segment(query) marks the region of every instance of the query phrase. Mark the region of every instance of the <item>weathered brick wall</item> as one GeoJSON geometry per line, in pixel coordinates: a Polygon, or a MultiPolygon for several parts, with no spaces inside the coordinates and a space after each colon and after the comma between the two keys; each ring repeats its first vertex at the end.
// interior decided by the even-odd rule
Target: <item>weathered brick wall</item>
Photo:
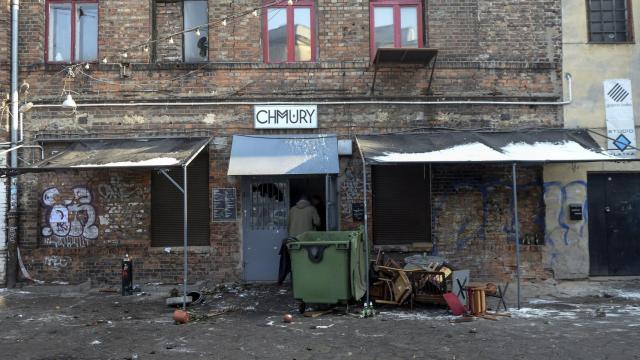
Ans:
{"type": "MultiPolygon", "coordinates": [[[[516,273],[514,208],[512,198],[511,166],[473,165],[434,165],[432,167],[432,216],[433,226],[432,239],[436,245],[438,254],[448,259],[453,267],[472,270],[471,276],[475,280],[497,280],[508,281],[516,273]]],[[[542,267],[542,255],[544,239],[544,211],[542,177],[542,167],[518,168],[518,201],[521,249],[521,272],[523,278],[536,279],[545,279],[553,276],[549,270],[542,267]]]]}
{"type": "MultiPolygon", "coordinates": [[[[130,77],[120,77],[120,53],[130,45],[143,42],[151,36],[150,2],[146,0],[122,1],[100,2],[99,56],[108,58],[109,64],[92,64],[89,69],[77,68],[67,85],[78,103],[140,101],[268,101],[376,99],[371,94],[373,70],[369,63],[369,3],[353,0],[317,1],[318,63],[263,64],[260,17],[249,16],[209,28],[210,64],[172,63],[169,58],[181,57],[181,36],[174,37],[173,47],[166,40],[158,44],[157,63],[150,64],[150,54],[140,49],[128,51],[127,61],[132,63],[130,77]]],[[[521,100],[555,100],[561,95],[559,1],[500,1],[494,6],[487,2],[467,0],[454,2],[435,0],[425,10],[428,45],[441,49],[430,95],[426,96],[429,70],[414,67],[380,68],[374,96],[424,100],[458,99],[521,100]]],[[[232,134],[272,134],[286,131],[254,131],[251,105],[222,105],[212,106],[79,107],[76,114],[51,107],[34,109],[25,116],[26,138],[168,135],[214,135],[210,148],[210,187],[235,187],[239,192],[241,179],[226,176],[232,134]]],[[[63,194],[69,194],[69,187],[83,182],[65,180],[69,174],[40,179],[33,175],[22,176],[20,237],[28,269],[43,280],[119,282],[119,262],[126,251],[137,261],[136,276],[150,281],[179,282],[182,262],[180,253],[167,254],[149,247],[149,232],[127,232],[132,218],[124,216],[110,222],[115,232],[100,231],[96,246],[70,249],[40,247],[42,215],[40,201],[45,185],[64,187],[63,194]],[[109,243],[120,236],[132,239],[131,245],[109,243]]],[[[471,181],[474,187],[450,191],[448,180],[441,183],[433,205],[446,207],[436,214],[434,236],[439,242],[439,250],[454,262],[473,269],[477,276],[498,276],[513,273],[513,239],[508,224],[511,217],[509,187],[492,189],[491,208],[484,219],[482,191],[492,181],[509,181],[507,170],[496,169],[495,178],[482,177],[486,171],[477,169],[466,172],[459,169],[451,173],[451,182],[471,181]],[[462,220],[475,214],[467,231],[457,234],[462,220]],[[456,207],[461,196],[474,204],[473,209],[456,207]],[[481,229],[482,237],[474,236],[481,229]]],[[[428,105],[367,105],[318,105],[319,129],[305,133],[334,133],[347,140],[355,135],[434,127],[508,129],[541,126],[562,127],[562,118],[556,106],[428,105]]],[[[44,65],[44,1],[24,0],[25,6],[21,19],[21,77],[31,84],[31,100],[42,103],[60,104],[65,74],[63,65],[44,65]]],[[[232,280],[242,275],[242,222],[210,224],[211,248],[189,251],[192,279],[232,280]]],[[[358,153],[341,158],[339,183],[341,228],[353,230],[362,224],[351,219],[351,203],[362,202],[362,169],[358,153]]],[[[175,3],[160,3],[156,20],[160,37],[182,27],[181,6],[175,3]]],[[[529,216],[537,213],[538,188],[534,186],[521,199],[523,235],[538,234],[539,230],[529,216]]],[[[257,0],[209,1],[210,21],[263,3],[257,0]]],[[[76,174],[91,188],[99,215],[103,205],[98,186],[110,183],[112,173],[93,174],[94,178],[76,174]]],[[[527,277],[546,277],[539,265],[537,245],[522,248],[527,277]]],[[[523,184],[537,180],[538,170],[523,170],[523,184]]],[[[36,160],[28,150],[20,154],[28,160],[36,160]]],[[[148,209],[148,192],[139,204],[148,209]]],[[[148,185],[148,177],[135,180],[148,185]]],[[[133,209],[123,209],[121,214],[130,214],[133,209]]],[[[239,214],[244,209],[238,198],[239,214]]]]}

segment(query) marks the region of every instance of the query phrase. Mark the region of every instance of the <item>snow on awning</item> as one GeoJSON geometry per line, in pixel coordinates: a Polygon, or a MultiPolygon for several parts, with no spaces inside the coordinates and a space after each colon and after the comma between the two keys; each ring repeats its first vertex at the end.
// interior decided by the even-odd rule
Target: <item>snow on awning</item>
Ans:
{"type": "Polygon", "coordinates": [[[360,136],[356,137],[366,160],[369,164],[424,162],[433,163],[496,162],[568,162],[591,161],[614,161],[621,160],[602,150],[586,130],[562,129],[535,130],[506,132],[441,131],[416,134],[397,134],[360,136]]]}
{"type": "Polygon", "coordinates": [[[12,168],[5,168],[10,174],[70,169],[96,169],[119,168],[163,168],[181,166],[188,162],[203,150],[209,142],[209,138],[156,138],[110,139],[74,141],[65,149],[47,159],[28,167],[12,168]]]}
{"type": "Polygon", "coordinates": [[[314,135],[234,135],[229,166],[228,175],[282,175],[305,174],[335,174],[339,172],[338,158],[337,139],[336,135],[314,135]]]}

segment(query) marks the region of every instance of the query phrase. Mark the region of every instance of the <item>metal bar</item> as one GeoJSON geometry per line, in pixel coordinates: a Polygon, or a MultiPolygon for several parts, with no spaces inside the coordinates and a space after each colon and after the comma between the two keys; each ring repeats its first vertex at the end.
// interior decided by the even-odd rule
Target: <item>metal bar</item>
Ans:
{"type": "Polygon", "coordinates": [[[325,219],[325,231],[329,231],[329,202],[328,204],[329,196],[329,190],[330,192],[329,186],[330,188],[329,182],[330,182],[329,178],[330,174],[325,174],[325,215],[324,213],[325,219]]]}
{"type": "Polygon", "coordinates": [[[372,83],[371,88],[371,95],[373,95],[375,90],[375,85],[377,76],[378,68],[377,64],[375,65],[374,66],[374,74],[372,83]]]}
{"type": "Polygon", "coordinates": [[[436,53],[432,62],[431,68],[431,72],[429,81],[428,86],[426,90],[427,95],[428,94],[431,88],[433,78],[434,74],[435,66],[436,66],[437,58],[438,54],[436,53]]]}
{"type": "Polygon", "coordinates": [[[366,296],[366,303],[364,304],[369,304],[370,300],[369,287],[370,282],[369,277],[369,270],[370,266],[369,259],[369,249],[368,226],[367,185],[366,166],[366,162],[363,152],[356,135],[355,140],[361,156],[363,176],[363,200],[364,222],[364,234],[365,260],[366,265],[365,270],[366,296]]]}
{"type": "Polygon", "coordinates": [[[516,163],[512,163],[512,184],[513,196],[514,210],[515,232],[516,256],[516,267],[517,289],[517,308],[520,309],[520,298],[521,294],[520,279],[520,251],[519,228],[518,208],[517,195],[517,180],[516,163]]]}
{"type": "Polygon", "coordinates": [[[190,158],[188,158],[184,165],[184,166],[188,166],[202,151],[208,145],[212,139],[211,137],[209,138],[208,138],[206,142],[204,142],[202,146],[201,146],[192,154],[190,158]]]}
{"type": "Polygon", "coordinates": [[[159,172],[163,174],[178,190],[184,194],[185,191],[184,190],[165,170],[159,170],[159,172]]]}
{"type": "Polygon", "coordinates": [[[187,255],[188,247],[188,210],[187,187],[187,166],[183,166],[183,212],[184,210],[183,219],[183,282],[183,310],[186,311],[186,300],[187,288],[188,266],[188,253],[187,255]]]}

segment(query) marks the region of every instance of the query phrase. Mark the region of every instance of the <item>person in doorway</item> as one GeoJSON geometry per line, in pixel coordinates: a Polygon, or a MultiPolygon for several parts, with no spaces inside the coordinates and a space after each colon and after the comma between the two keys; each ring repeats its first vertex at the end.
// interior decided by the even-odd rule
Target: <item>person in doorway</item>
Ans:
{"type": "Polygon", "coordinates": [[[288,230],[289,236],[294,237],[299,235],[307,231],[312,231],[316,227],[320,226],[321,219],[315,207],[311,205],[308,199],[305,195],[302,195],[296,205],[290,209],[288,223],[288,230]]]}
{"type": "Polygon", "coordinates": [[[316,227],[316,230],[321,231],[325,231],[326,229],[326,220],[325,222],[326,214],[326,209],[324,203],[319,195],[315,194],[317,195],[313,195],[311,199],[311,203],[316,209],[319,214],[320,218],[320,225],[316,227]]]}

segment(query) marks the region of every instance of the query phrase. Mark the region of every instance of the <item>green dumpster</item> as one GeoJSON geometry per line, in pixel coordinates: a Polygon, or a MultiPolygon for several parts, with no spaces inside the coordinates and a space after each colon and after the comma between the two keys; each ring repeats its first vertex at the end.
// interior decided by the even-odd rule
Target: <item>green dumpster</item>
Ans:
{"type": "Polygon", "coordinates": [[[363,237],[361,231],[331,231],[327,232],[309,231],[298,236],[287,244],[291,259],[292,282],[294,298],[301,301],[300,312],[304,311],[306,304],[335,304],[347,302],[351,300],[359,300],[364,296],[366,289],[366,269],[363,237]]]}

